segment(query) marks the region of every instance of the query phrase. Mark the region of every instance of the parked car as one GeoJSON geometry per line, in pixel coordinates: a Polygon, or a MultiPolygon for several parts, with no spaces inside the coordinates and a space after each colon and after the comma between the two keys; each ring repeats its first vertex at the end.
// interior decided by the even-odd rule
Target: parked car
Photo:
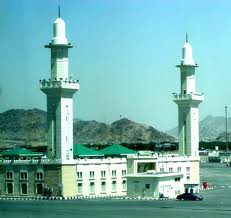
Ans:
{"type": "Polygon", "coordinates": [[[180,195],[178,195],[176,199],[179,200],[183,200],[181,201],[186,200],[199,201],[203,200],[203,197],[193,193],[184,193],[180,195]]]}

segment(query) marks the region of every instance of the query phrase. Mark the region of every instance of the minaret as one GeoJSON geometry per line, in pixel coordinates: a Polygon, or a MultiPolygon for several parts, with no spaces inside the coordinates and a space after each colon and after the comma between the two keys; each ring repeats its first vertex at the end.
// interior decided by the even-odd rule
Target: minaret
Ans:
{"type": "Polygon", "coordinates": [[[49,81],[45,79],[40,81],[41,89],[47,96],[47,126],[48,136],[47,134],[48,142],[48,158],[62,161],[73,160],[73,94],[80,88],[78,80],[74,80],[69,77],[68,64],[68,49],[73,47],[68,41],[66,37],[65,27],[65,23],[60,16],[60,7],[59,9],[59,16],[55,21],[53,25],[53,37],[51,41],[52,42],[45,46],[45,48],[49,48],[51,51],[51,73],[49,81]]]}
{"type": "Polygon", "coordinates": [[[203,94],[196,93],[195,80],[195,68],[199,66],[194,62],[192,54],[192,48],[188,41],[188,36],[186,33],[186,41],[183,47],[182,54],[182,59],[180,65],[175,66],[180,68],[181,87],[180,94],[173,93],[173,100],[178,106],[178,131],[179,151],[180,155],[186,155],[196,157],[198,157],[199,153],[198,149],[199,139],[199,116],[198,112],[199,112],[198,106],[204,100],[203,94]]]}

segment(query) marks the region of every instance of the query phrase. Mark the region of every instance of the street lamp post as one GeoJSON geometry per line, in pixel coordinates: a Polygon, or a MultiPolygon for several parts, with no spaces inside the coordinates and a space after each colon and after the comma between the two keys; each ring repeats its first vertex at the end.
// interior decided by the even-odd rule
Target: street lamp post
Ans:
{"type": "Polygon", "coordinates": [[[227,106],[225,106],[225,120],[226,134],[226,155],[227,165],[228,163],[228,149],[229,151],[228,146],[228,139],[227,126],[227,106]]]}

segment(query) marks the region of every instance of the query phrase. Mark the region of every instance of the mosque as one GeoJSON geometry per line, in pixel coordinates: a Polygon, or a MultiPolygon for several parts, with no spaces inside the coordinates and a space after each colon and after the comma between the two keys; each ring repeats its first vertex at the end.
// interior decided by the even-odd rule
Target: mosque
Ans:
{"type": "Polygon", "coordinates": [[[203,94],[196,93],[195,84],[195,69],[199,66],[193,61],[192,49],[187,36],[182,53],[182,59],[179,65],[181,82],[180,94],[173,93],[173,101],[178,105],[179,147],[179,152],[176,154],[159,154],[152,152],[137,152],[124,147],[120,145],[111,145],[101,150],[94,150],[86,147],[80,144],[73,144],[73,96],[80,88],[79,81],[70,77],[68,67],[68,50],[74,46],[66,39],[65,21],[60,16],[60,11],[58,16],[53,25],[53,37],[50,43],[44,47],[50,49],[51,55],[51,73],[49,79],[40,80],[41,91],[47,95],[47,130],[48,140],[47,157],[40,153],[18,148],[5,151],[0,154],[0,197],[40,197],[44,196],[53,197],[62,197],[66,198],[73,197],[89,196],[94,197],[113,196],[150,197],[158,199],[161,194],[169,198],[175,198],[177,194],[182,193],[186,190],[197,193],[200,182],[199,173],[199,160],[198,143],[199,139],[198,116],[198,106],[203,100],[203,94]]]}

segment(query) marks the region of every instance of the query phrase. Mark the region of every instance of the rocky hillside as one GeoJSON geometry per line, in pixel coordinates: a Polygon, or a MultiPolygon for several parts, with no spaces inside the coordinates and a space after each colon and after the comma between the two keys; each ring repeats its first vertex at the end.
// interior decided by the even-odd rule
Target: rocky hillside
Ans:
{"type": "Polygon", "coordinates": [[[0,139],[3,140],[17,141],[21,141],[25,143],[30,143],[31,141],[38,142],[45,142],[46,140],[46,112],[36,109],[28,110],[16,109],[12,109],[0,114],[0,139]]]}
{"type": "MultiPolygon", "coordinates": [[[[225,132],[225,117],[219,116],[212,116],[210,115],[201,121],[200,122],[200,140],[207,140],[211,141],[218,140],[225,140],[225,136],[224,138],[225,132]]],[[[175,128],[170,130],[166,132],[166,133],[175,137],[177,137],[177,127],[175,128]]],[[[231,122],[231,118],[228,118],[228,132],[231,132],[231,122]]],[[[231,133],[230,134],[230,141],[231,139],[231,133]]]]}
{"type": "Polygon", "coordinates": [[[101,144],[110,143],[146,143],[153,142],[174,141],[175,139],[165,133],[161,132],[150,126],[147,126],[142,124],[136,123],[125,118],[114,122],[110,125],[106,125],[106,124],[95,121],[79,121],[74,124],[74,142],[83,143],[97,143],[101,144]]]}
{"type": "MultiPolygon", "coordinates": [[[[123,142],[128,143],[147,143],[151,142],[174,141],[175,139],[171,136],[159,131],[152,127],[137,123],[124,118],[120,120],[116,121],[109,125],[95,121],[84,121],[80,120],[74,121],[74,143],[96,143],[100,144],[113,143],[119,143],[123,142]]],[[[14,143],[27,144],[33,144],[31,145],[41,144],[46,145],[46,112],[38,109],[28,110],[17,109],[15,110],[9,110],[3,113],[0,113],[0,144],[4,144],[6,141],[14,143]]]]}
{"type": "MultiPolygon", "coordinates": [[[[216,137],[216,141],[221,141],[225,142],[226,140],[226,133],[224,132],[220,134],[219,134],[217,138],[216,137]]],[[[227,137],[228,141],[231,142],[231,132],[228,132],[227,137]]]]}

